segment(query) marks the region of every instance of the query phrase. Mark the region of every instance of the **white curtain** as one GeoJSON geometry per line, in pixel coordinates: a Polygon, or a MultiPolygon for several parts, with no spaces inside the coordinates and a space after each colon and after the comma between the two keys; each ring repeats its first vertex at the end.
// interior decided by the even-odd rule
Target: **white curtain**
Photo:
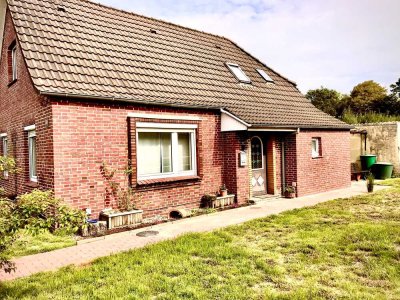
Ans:
{"type": "Polygon", "coordinates": [[[191,162],[191,142],[190,133],[178,133],[178,170],[176,171],[180,172],[184,171],[188,171],[192,169],[191,162]]]}
{"type": "Polygon", "coordinates": [[[138,140],[138,155],[139,175],[147,175],[152,174],[167,173],[172,171],[172,163],[171,154],[172,150],[171,141],[171,133],[144,132],[140,132],[138,135],[139,142],[138,140]]]}

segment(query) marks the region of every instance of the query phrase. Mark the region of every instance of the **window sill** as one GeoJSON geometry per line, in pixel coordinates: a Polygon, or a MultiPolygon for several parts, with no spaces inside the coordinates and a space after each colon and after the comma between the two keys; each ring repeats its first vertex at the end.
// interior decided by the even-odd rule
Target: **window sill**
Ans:
{"type": "Polygon", "coordinates": [[[28,181],[27,183],[26,181],[26,186],[34,188],[39,187],[39,183],[37,182],[32,181],[28,181]]]}
{"type": "Polygon", "coordinates": [[[10,87],[16,83],[17,81],[17,79],[16,79],[12,80],[12,81],[8,83],[8,87],[10,87]]]}
{"type": "Polygon", "coordinates": [[[177,177],[161,178],[145,180],[139,180],[136,184],[140,186],[157,184],[168,183],[178,182],[185,181],[194,180],[198,180],[201,178],[198,176],[180,176],[182,177],[177,177]]]}
{"type": "Polygon", "coordinates": [[[317,157],[312,157],[312,159],[322,159],[324,157],[322,156],[315,156],[317,157]]]}

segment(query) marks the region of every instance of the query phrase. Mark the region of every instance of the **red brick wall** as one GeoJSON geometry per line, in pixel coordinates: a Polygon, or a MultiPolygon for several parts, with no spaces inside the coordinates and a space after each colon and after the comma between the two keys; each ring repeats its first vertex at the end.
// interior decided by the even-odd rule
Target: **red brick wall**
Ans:
{"type": "Polygon", "coordinates": [[[103,162],[114,169],[120,170],[116,176],[116,181],[127,184],[122,171],[127,165],[129,152],[134,172],[132,180],[133,186],[140,196],[139,208],[145,209],[145,216],[167,213],[168,208],[180,206],[191,208],[199,206],[201,197],[207,193],[213,193],[217,191],[222,183],[223,161],[224,154],[223,143],[227,142],[221,138],[219,113],[208,111],[150,107],[123,104],[119,105],[106,103],[102,104],[85,103],[74,101],[59,101],[53,100],[52,110],[54,118],[54,148],[60,150],[55,152],[55,191],[57,195],[72,205],[82,208],[91,207],[95,215],[108,205],[109,200],[115,206],[115,201],[106,194],[107,183],[101,174],[100,169],[103,162]],[[174,121],[139,119],[128,119],[128,113],[139,112],[180,115],[200,117],[202,121],[184,121],[198,124],[197,136],[198,170],[199,178],[167,183],[155,183],[136,186],[135,121],[166,122],[178,123],[183,121],[174,121]],[[128,142],[128,127],[131,131],[130,150],[128,142]]]}
{"type": "Polygon", "coordinates": [[[224,181],[229,193],[236,194],[236,199],[239,204],[243,204],[249,200],[250,191],[249,178],[249,168],[252,168],[249,164],[244,167],[240,167],[239,156],[241,151],[248,151],[249,140],[247,133],[237,132],[223,132],[224,158],[223,156],[224,164],[224,181]]]}
{"type": "Polygon", "coordinates": [[[3,48],[0,63],[0,133],[8,133],[8,139],[9,147],[8,151],[9,155],[15,157],[20,171],[17,175],[10,175],[8,179],[1,181],[1,186],[5,188],[7,193],[11,195],[27,192],[36,187],[44,189],[53,189],[53,171],[52,122],[51,109],[44,97],[40,97],[33,86],[23,58],[19,44],[17,42],[17,62],[18,78],[16,82],[10,85],[9,74],[8,48],[16,39],[15,31],[11,21],[9,12],[7,12],[6,17],[3,48]],[[36,124],[37,142],[37,174],[40,180],[39,185],[29,182],[28,156],[27,133],[23,130],[25,126],[36,124]]]}
{"type": "Polygon", "coordinates": [[[296,137],[297,181],[297,188],[298,196],[302,196],[337,189],[349,187],[351,183],[350,178],[350,135],[349,131],[322,131],[302,130],[296,137]],[[311,140],[314,138],[321,138],[322,153],[322,157],[313,159],[311,155],[311,140]]]}

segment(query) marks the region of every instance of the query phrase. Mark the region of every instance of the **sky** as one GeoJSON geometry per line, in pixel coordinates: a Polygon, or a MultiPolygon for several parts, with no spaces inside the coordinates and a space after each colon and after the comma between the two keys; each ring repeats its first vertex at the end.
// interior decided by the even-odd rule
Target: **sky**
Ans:
{"type": "Polygon", "coordinates": [[[296,82],[303,93],[322,86],[337,90],[342,93],[349,93],[355,85],[366,80],[374,80],[387,88],[400,78],[400,0],[196,0],[190,1],[178,0],[96,0],[103,4],[171,22],[192,28],[228,37],[273,69],[296,82]]]}

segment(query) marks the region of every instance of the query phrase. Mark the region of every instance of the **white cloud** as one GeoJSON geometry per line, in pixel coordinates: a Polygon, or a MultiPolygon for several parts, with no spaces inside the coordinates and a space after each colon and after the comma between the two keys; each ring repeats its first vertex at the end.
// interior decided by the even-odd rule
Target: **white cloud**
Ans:
{"type": "Polygon", "coordinates": [[[149,0],[145,1],[133,0],[101,0],[100,2],[142,14],[166,20],[201,30],[229,37],[270,66],[287,77],[297,82],[303,92],[321,85],[339,90],[347,94],[355,84],[372,79],[386,86],[396,81],[400,76],[400,19],[398,15],[400,8],[400,1],[396,0],[323,0],[311,0],[307,1],[293,0],[196,0],[192,1],[176,0],[149,0]]]}

